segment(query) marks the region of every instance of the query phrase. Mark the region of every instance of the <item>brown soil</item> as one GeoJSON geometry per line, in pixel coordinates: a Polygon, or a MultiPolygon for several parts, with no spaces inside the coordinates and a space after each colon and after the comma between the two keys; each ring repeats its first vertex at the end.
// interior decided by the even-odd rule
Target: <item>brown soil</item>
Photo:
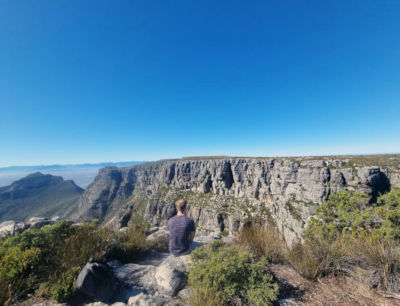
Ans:
{"type": "Polygon", "coordinates": [[[400,305],[400,296],[389,296],[371,289],[351,278],[346,276],[330,277],[321,278],[315,281],[310,281],[304,278],[295,271],[289,267],[283,265],[275,264],[270,267],[272,273],[277,277],[280,287],[280,299],[287,299],[295,303],[302,305],[400,305]]]}

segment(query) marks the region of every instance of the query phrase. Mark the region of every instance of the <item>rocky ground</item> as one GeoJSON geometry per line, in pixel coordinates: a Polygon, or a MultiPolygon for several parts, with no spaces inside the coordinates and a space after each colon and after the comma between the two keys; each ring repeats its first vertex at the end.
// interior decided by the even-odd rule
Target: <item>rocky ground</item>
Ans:
{"type": "MultiPolygon", "coordinates": [[[[127,306],[169,306],[188,305],[187,301],[191,291],[187,286],[187,275],[190,265],[190,259],[189,255],[178,257],[173,256],[168,253],[151,251],[142,261],[123,265],[116,260],[109,263],[113,270],[114,274],[120,283],[119,287],[116,291],[110,304],[85,299],[81,296],[71,303],[72,305],[91,306],[127,306]]],[[[326,277],[314,282],[306,280],[290,267],[278,264],[272,264],[269,271],[275,275],[280,287],[280,295],[277,304],[289,306],[300,305],[400,305],[400,298],[396,296],[389,296],[368,288],[347,276],[331,277],[326,277]]],[[[22,306],[34,305],[39,306],[56,306],[67,305],[31,296],[28,300],[16,304],[22,306]]],[[[204,244],[221,237],[215,234],[196,237],[195,241],[199,244],[204,244]]],[[[231,237],[222,237],[227,243],[231,241],[231,237]]],[[[163,235],[163,230],[159,231],[154,237],[163,235]]]]}
{"type": "MultiPolygon", "coordinates": [[[[71,303],[72,305],[101,306],[111,305],[116,306],[130,305],[131,306],[173,306],[184,305],[190,293],[190,289],[186,288],[187,282],[187,274],[189,270],[190,262],[190,255],[176,257],[166,252],[158,252],[152,251],[142,260],[135,263],[131,263],[123,265],[117,261],[112,261],[107,264],[112,267],[114,274],[120,284],[109,304],[86,299],[81,296],[71,303]]],[[[54,305],[66,305],[32,296],[27,300],[16,304],[21,306],[36,305],[41,305],[45,306],[54,305]]],[[[195,244],[199,246],[216,239],[221,239],[221,235],[211,234],[207,236],[200,236],[195,238],[195,244]]],[[[166,232],[162,229],[157,233],[153,233],[153,237],[160,237],[166,232]]],[[[228,242],[232,239],[225,237],[223,239],[228,242]]]]}

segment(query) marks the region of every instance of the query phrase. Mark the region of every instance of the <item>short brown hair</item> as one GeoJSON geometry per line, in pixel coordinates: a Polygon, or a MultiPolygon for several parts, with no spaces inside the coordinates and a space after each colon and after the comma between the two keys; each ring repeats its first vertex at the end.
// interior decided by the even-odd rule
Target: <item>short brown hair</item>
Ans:
{"type": "Polygon", "coordinates": [[[176,201],[176,204],[175,202],[176,208],[177,210],[182,212],[183,211],[186,209],[187,204],[186,200],[182,199],[180,199],[176,201]]]}

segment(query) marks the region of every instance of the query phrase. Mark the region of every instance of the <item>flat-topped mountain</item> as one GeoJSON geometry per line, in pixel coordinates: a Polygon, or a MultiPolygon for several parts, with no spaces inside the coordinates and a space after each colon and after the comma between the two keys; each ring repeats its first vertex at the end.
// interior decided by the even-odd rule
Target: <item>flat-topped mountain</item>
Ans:
{"type": "Polygon", "coordinates": [[[11,220],[18,222],[33,216],[49,217],[57,215],[60,216],[65,215],[77,205],[77,201],[83,192],[83,189],[79,187],[71,180],[65,180],[61,177],[49,175],[45,175],[39,172],[36,172],[14,182],[10,186],[0,187],[0,221],[11,220]]]}
{"type": "Polygon", "coordinates": [[[92,164],[66,164],[46,165],[24,166],[18,166],[0,167],[0,187],[9,185],[13,182],[22,178],[31,173],[38,172],[62,177],[66,180],[73,180],[79,187],[85,188],[92,182],[98,173],[99,169],[108,166],[124,167],[142,163],[138,161],[131,161],[127,162],[107,162],[92,164]]]}
{"type": "Polygon", "coordinates": [[[125,226],[133,216],[142,216],[146,221],[155,226],[162,226],[175,212],[174,201],[182,196],[189,201],[189,214],[196,222],[198,230],[207,232],[214,231],[228,231],[232,233],[245,223],[249,216],[258,216],[262,218],[272,218],[283,232],[288,240],[293,240],[300,234],[310,216],[314,214],[316,207],[321,203],[327,200],[330,194],[343,190],[353,190],[368,193],[372,199],[380,194],[389,191],[392,186],[400,187],[400,155],[375,155],[371,156],[305,157],[269,158],[209,157],[194,157],[172,160],[164,160],[124,168],[110,167],[101,169],[94,181],[87,189],[79,201],[79,211],[76,218],[81,219],[97,218],[118,226],[125,226]]]}

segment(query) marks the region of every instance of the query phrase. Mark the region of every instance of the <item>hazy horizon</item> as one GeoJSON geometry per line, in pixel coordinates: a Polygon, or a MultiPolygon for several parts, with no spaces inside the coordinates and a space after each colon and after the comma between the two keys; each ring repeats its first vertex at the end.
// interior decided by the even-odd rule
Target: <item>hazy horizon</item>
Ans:
{"type": "Polygon", "coordinates": [[[49,174],[63,177],[64,180],[73,180],[76,184],[82,188],[86,188],[94,179],[100,168],[107,166],[126,166],[139,164],[145,161],[132,161],[130,162],[117,162],[115,163],[107,162],[95,164],[77,164],[73,165],[69,164],[65,165],[36,165],[22,166],[0,167],[0,187],[6,186],[34,172],[40,172],[44,174],[49,174]]]}
{"type": "Polygon", "coordinates": [[[341,156],[353,156],[388,155],[396,155],[400,154],[400,151],[396,152],[363,153],[327,154],[320,154],[312,155],[314,154],[303,155],[296,154],[290,155],[228,155],[224,154],[216,155],[197,155],[179,156],[164,158],[160,158],[153,160],[143,160],[121,161],[112,161],[92,163],[93,162],[71,163],[67,163],[43,164],[38,164],[34,165],[30,164],[10,165],[2,166],[0,163],[0,169],[16,168],[55,167],[76,167],[85,166],[92,167],[90,166],[109,165],[115,165],[136,163],[140,163],[155,162],[160,160],[177,159],[182,159],[194,157],[205,157],[203,158],[212,157],[241,157],[258,158],[256,157],[265,158],[274,158],[297,157],[318,157],[341,156]]]}

